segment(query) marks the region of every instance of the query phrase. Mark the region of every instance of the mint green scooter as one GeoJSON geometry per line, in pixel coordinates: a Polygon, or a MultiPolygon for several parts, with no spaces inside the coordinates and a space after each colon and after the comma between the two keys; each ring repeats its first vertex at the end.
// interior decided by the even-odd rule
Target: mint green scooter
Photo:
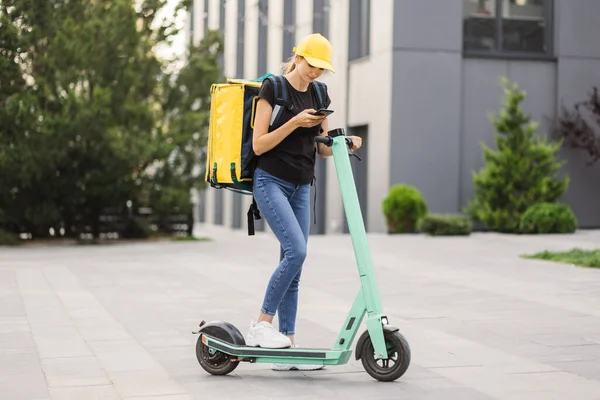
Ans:
{"type": "Polygon", "coordinates": [[[394,381],[403,375],[409,367],[411,356],[409,344],[397,328],[388,324],[388,318],[383,312],[375,277],[365,229],[347,149],[352,145],[350,139],[346,137],[343,129],[335,129],[326,136],[315,137],[315,141],[331,146],[347,220],[358,268],[361,287],[334,344],[331,349],[309,348],[291,348],[275,349],[246,346],[244,337],[234,325],[225,321],[201,322],[199,330],[192,333],[199,334],[196,347],[196,356],[202,368],[209,373],[215,375],[225,375],[235,370],[241,362],[251,362],[338,365],[347,363],[352,353],[350,348],[365,315],[367,328],[358,340],[355,354],[356,360],[360,359],[364,368],[369,375],[379,381],[394,381]]]}

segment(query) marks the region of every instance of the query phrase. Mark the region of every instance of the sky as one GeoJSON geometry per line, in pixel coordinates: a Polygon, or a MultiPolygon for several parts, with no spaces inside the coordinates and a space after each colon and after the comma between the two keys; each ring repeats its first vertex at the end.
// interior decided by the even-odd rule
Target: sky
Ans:
{"type": "Polygon", "coordinates": [[[156,49],[158,57],[170,59],[175,55],[180,55],[184,53],[185,47],[185,32],[183,29],[185,21],[185,14],[181,13],[175,17],[174,10],[179,1],[180,0],[167,0],[167,6],[161,11],[164,11],[160,14],[159,20],[165,17],[171,20],[176,20],[177,26],[181,30],[173,42],[172,46],[156,49]]]}

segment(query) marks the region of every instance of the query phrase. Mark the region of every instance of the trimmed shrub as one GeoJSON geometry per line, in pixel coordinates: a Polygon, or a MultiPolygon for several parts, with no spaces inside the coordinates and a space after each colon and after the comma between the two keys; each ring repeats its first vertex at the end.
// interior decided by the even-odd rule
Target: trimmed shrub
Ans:
{"type": "Polygon", "coordinates": [[[20,240],[17,234],[0,229],[0,246],[16,246],[20,245],[20,240]]]}
{"type": "Polygon", "coordinates": [[[391,187],[387,197],[383,201],[383,210],[388,228],[389,233],[412,233],[416,231],[418,221],[426,215],[428,210],[427,205],[420,192],[414,186],[403,184],[399,184],[391,187]]]}
{"type": "Polygon", "coordinates": [[[429,214],[421,220],[419,227],[420,231],[432,236],[452,236],[463,235],[467,236],[471,234],[472,225],[470,220],[467,216],[460,214],[429,214]]]}
{"type": "Polygon", "coordinates": [[[518,233],[520,220],[524,212],[532,205],[543,202],[555,203],[569,186],[569,176],[562,176],[560,170],[564,163],[556,158],[562,141],[548,141],[545,136],[535,133],[539,124],[532,121],[532,117],[522,109],[521,104],[525,98],[525,92],[519,89],[518,84],[510,84],[508,80],[504,80],[506,99],[500,113],[492,118],[492,123],[497,133],[495,139],[496,150],[483,144],[483,153],[485,164],[473,177],[474,195],[466,210],[470,217],[475,221],[481,221],[489,230],[510,233],[518,233]]]}
{"type": "Polygon", "coordinates": [[[521,233],[535,233],[539,234],[560,233],[572,233],[576,231],[578,224],[576,217],[569,206],[564,204],[543,202],[534,205],[528,208],[521,218],[519,226],[521,233]]]}

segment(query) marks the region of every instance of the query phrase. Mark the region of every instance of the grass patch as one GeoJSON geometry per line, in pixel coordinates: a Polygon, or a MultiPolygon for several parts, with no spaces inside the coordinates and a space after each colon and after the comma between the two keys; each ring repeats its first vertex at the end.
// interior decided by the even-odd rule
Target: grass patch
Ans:
{"type": "Polygon", "coordinates": [[[556,252],[544,251],[539,253],[523,256],[524,258],[545,260],[571,264],[583,267],[596,268],[600,268],[600,249],[586,250],[577,248],[563,252],[556,252]]]}
{"type": "Polygon", "coordinates": [[[197,238],[193,236],[178,236],[170,238],[173,241],[193,241],[197,242],[210,241],[211,239],[207,237],[203,237],[197,238]]]}

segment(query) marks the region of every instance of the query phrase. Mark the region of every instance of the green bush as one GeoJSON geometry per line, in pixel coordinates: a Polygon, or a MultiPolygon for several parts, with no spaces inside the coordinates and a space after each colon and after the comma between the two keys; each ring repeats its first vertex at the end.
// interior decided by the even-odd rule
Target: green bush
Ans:
{"type": "Polygon", "coordinates": [[[0,229],[0,246],[16,246],[20,245],[20,240],[17,234],[0,229]]]}
{"type": "Polygon", "coordinates": [[[441,236],[470,235],[472,227],[471,221],[467,216],[460,214],[427,214],[420,222],[419,227],[420,231],[432,236],[441,236]]]}
{"type": "Polygon", "coordinates": [[[428,213],[427,205],[420,192],[413,186],[403,184],[393,185],[387,196],[383,201],[383,211],[388,228],[389,233],[411,233],[416,231],[418,221],[428,213]]]}
{"type": "Polygon", "coordinates": [[[140,217],[133,217],[128,219],[126,224],[124,228],[120,233],[120,237],[126,239],[145,239],[149,237],[151,233],[150,223],[144,219],[140,217]]]}
{"type": "Polygon", "coordinates": [[[521,218],[519,228],[522,233],[536,233],[540,234],[559,233],[572,233],[576,231],[578,224],[576,217],[568,205],[553,203],[538,203],[528,208],[521,218]]]}
{"type": "Polygon", "coordinates": [[[567,188],[569,181],[568,177],[559,177],[559,171],[563,164],[557,160],[555,154],[561,146],[561,141],[549,141],[545,138],[535,134],[538,124],[531,121],[531,116],[523,111],[520,105],[526,94],[515,84],[511,85],[505,80],[506,99],[503,109],[491,122],[498,133],[495,138],[496,150],[483,145],[484,166],[479,172],[474,174],[474,197],[465,210],[474,221],[480,221],[490,230],[517,234],[522,214],[532,205],[543,202],[555,203],[567,188]]]}

